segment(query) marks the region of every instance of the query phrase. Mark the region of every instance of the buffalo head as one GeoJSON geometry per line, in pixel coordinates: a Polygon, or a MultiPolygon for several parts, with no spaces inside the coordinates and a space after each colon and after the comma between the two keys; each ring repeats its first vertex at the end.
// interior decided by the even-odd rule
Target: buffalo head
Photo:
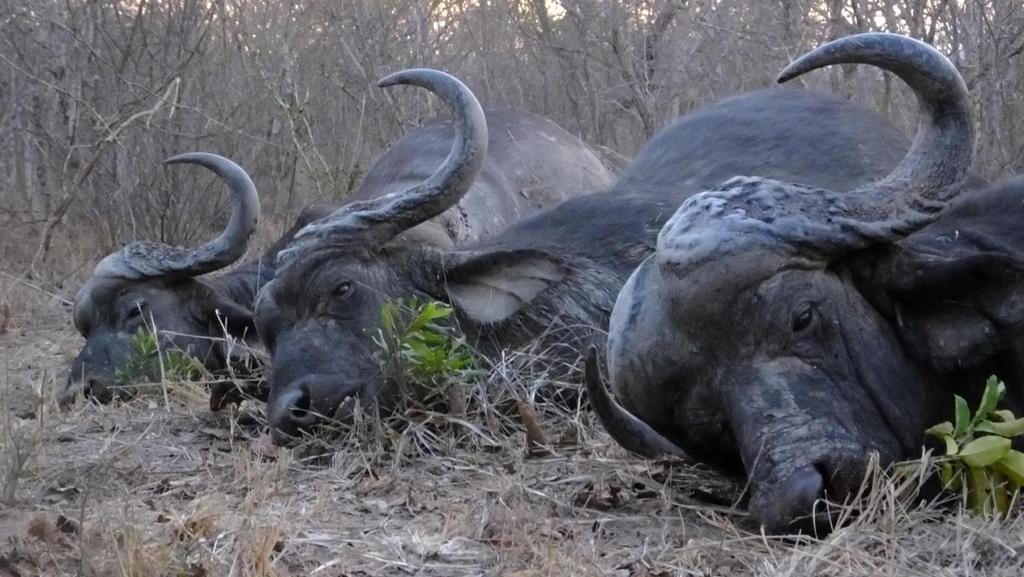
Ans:
{"type": "MultiPolygon", "coordinates": [[[[906,345],[911,323],[894,307],[879,307],[879,288],[868,280],[886,276],[877,270],[895,266],[892,256],[900,242],[935,223],[959,191],[971,163],[973,132],[966,87],[953,65],[937,51],[918,41],[892,34],[863,34],[836,40],[796,60],[780,74],[780,82],[829,64],[868,63],[897,74],[915,91],[922,111],[917,135],[906,157],[887,177],[846,194],[756,177],[738,177],[686,200],[659,233],[656,251],[634,272],[618,297],[610,322],[608,349],[609,378],[622,407],[606,398],[603,388],[590,381],[596,410],[620,444],[642,453],[685,453],[727,469],[745,470],[749,478],[751,515],[770,532],[827,527],[830,517],[816,503],[823,498],[841,502],[858,490],[872,454],[884,463],[918,452],[925,428],[939,420],[950,397],[949,380],[906,345]]],[[[943,259],[940,254],[920,254],[919,259],[943,259]]]]}
{"type": "Polygon", "coordinates": [[[268,421],[278,441],[295,435],[324,416],[333,417],[345,397],[372,399],[386,405],[392,384],[376,359],[373,348],[380,307],[390,299],[412,295],[429,296],[430,288],[440,285],[440,252],[411,236],[398,236],[450,208],[470,189],[487,155],[488,135],[483,110],[469,89],[460,81],[442,72],[415,68],[394,74],[378,82],[382,86],[405,84],[421,86],[440,96],[454,113],[455,138],[446,160],[427,180],[408,189],[367,200],[353,202],[301,230],[287,249],[278,254],[278,276],[261,290],[256,306],[256,322],[262,340],[273,355],[271,393],[267,408],[268,421]]]}
{"type": "MultiPolygon", "coordinates": [[[[74,360],[65,387],[57,394],[61,403],[71,402],[81,392],[104,402],[131,383],[123,382],[121,370],[137,351],[132,346],[133,337],[141,330],[157,330],[163,347],[176,347],[189,352],[211,369],[224,368],[226,352],[209,337],[222,336],[225,325],[232,334],[244,334],[252,325],[252,313],[238,301],[228,288],[196,278],[201,275],[224,268],[242,257],[259,218],[260,206],[255,186],[244,170],[228,159],[209,153],[190,153],[169,158],[168,164],[196,164],[208,168],[225,180],[233,195],[233,209],[227,226],[217,238],[197,248],[184,249],[153,242],[135,242],[104,258],[76,296],[73,313],[75,326],[86,340],[85,346],[74,360]]],[[[157,380],[160,374],[132,375],[157,380]]]]}

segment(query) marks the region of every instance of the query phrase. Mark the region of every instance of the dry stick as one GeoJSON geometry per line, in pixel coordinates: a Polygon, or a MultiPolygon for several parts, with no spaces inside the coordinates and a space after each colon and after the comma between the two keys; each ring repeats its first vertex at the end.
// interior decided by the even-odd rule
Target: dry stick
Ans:
{"type": "Polygon", "coordinates": [[[92,145],[95,149],[89,161],[78,173],[70,185],[62,180],[62,194],[61,199],[52,215],[48,218],[41,234],[40,242],[28,270],[34,270],[37,264],[44,263],[52,242],[53,236],[73,202],[77,199],[77,192],[86,178],[90,175],[98,163],[107,146],[118,138],[122,131],[142,118],[147,118],[147,125],[154,115],[166,104],[170,104],[173,110],[174,103],[177,99],[180,82],[180,78],[175,78],[155,104],[149,109],[135,113],[114,127],[109,129],[108,134],[92,145]]]}
{"type": "MultiPolygon", "coordinates": [[[[376,79],[370,75],[357,56],[351,46],[342,35],[337,38],[342,48],[352,63],[357,72],[364,80],[368,84],[375,82],[376,79]]],[[[378,96],[384,99],[393,112],[394,117],[400,126],[403,124],[403,116],[392,94],[386,90],[381,91],[371,91],[374,97],[378,96]]]]}
{"type": "MultiPolygon", "coordinates": [[[[319,196],[324,197],[324,191],[320,179],[316,177],[316,168],[299,139],[300,129],[296,122],[296,118],[292,111],[292,107],[273,86],[269,75],[263,66],[258,65],[258,71],[259,77],[264,83],[271,95],[271,99],[283,112],[288,122],[290,137],[296,153],[311,175],[313,184],[319,196]]],[[[303,128],[309,140],[309,146],[315,159],[326,174],[331,175],[330,168],[317,149],[311,129],[307,121],[302,118],[303,128]]],[[[298,87],[292,79],[291,96],[297,108],[303,108],[306,101],[300,102],[298,87]]]]}
{"type": "MultiPolygon", "coordinates": [[[[165,411],[170,413],[169,397],[167,385],[167,375],[164,360],[164,353],[161,349],[160,342],[160,336],[152,313],[150,311],[148,328],[151,332],[156,346],[156,353],[160,374],[160,385],[163,399],[165,411]]],[[[141,305],[135,305],[139,307],[141,312],[141,305]]]]}
{"type": "Polygon", "coordinates": [[[22,277],[14,275],[6,271],[0,270],[0,275],[9,279],[14,282],[53,298],[57,299],[63,304],[70,306],[74,304],[72,300],[66,298],[57,293],[48,290],[39,285],[33,283],[22,277]]]}
{"type": "Polygon", "coordinates": [[[354,191],[356,183],[354,176],[359,157],[363,143],[365,116],[367,97],[365,92],[360,103],[360,111],[353,149],[347,172],[347,180],[345,192],[346,197],[354,191]]]}

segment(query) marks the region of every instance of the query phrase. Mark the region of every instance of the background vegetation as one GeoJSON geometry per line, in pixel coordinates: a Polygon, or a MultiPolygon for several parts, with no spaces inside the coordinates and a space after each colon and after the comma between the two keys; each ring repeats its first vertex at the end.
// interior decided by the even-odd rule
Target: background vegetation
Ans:
{"type": "MultiPolygon", "coordinates": [[[[907,33],[935,44],[952,58],[968,81],[979,126],[978,171],[989,177],[1021,171],[1024,142],[1024,5],[1018,0],[343,0],[0,0],[0,240],[6,248],[2,268],[9,273],[30,272],[56,282],[88,272],[96,258],[127,241],[142,238],[192,243],[217,226],[224,198],[219,185],[200,170],[160,169],[162,158],[198,148],[228,154],[252,172],[265,203],[269,239],[308,201],[345,198],[371,161],[409,126],[434,113],[436,104],[414,90],[384,92],[371,86],[377,78],[404,67],[427,66],[445,69],[464,79],[487,105],[524,108],[550,117],[587,140],[631,156],[659,128],[693,108],[743,90],[767,86],[787,61],[827,39],[859,31],[884,30],[907,33]]],[[[811,76],[806,82],[846,95],[884,112],[908,130],[915,111],[900,82],[867,68],[846,67],[811,76]]]]}

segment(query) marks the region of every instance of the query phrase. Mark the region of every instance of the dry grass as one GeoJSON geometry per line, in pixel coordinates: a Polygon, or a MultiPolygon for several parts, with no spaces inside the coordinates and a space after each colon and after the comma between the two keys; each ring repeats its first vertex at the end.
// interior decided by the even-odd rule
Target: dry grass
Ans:
{"type": "Polygon", "coordinates": [[[504,383],[500,390],[477,384],[467,393],[465,415],[456,418],[422,406],[409,405],[402,418],[387,424],[365,417],[339,430],[330,444],[278,449],[266,446],[259,406],[210,414],[203,390],[179,387],[166,404],[159,393],[106,407],[82,403],[61,414],[50,397],[54,380],[80,342],[52,298],[19,284],[7,286],[17,307],[14,329],[0,336],[0,382],[5,407],[0,419],[0,480],[12,489],[0,512],[0,575],[172,576],[367,575],[609,576],[734,575],[1024,575],[1024,516],[1005,521],[977,519],[940,505],[916,506],[906,496],[916,480],[879,479],[878,488],[856,504],[859,516],[824,540],[785,540],[762,537],[737,507],[742,486],[701,468],[632,458],[614,445],[585,412],[558,408],[534,393],[541,375],[509,370],[521,359],[509,359],[493,370],[487,382],[504,383]],[[529,443],[517,402],[525,401],[538,418],[529,443]],[[547,444],[545,451],[527,450],[540,439],[547,444]]]}

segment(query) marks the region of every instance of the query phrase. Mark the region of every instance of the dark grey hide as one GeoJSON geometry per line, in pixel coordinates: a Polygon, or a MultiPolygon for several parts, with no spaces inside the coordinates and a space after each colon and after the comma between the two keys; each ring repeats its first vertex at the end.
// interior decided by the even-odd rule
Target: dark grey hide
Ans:
{"type": "Polygon", "coordinates": [[[878,115],[837,97],[804,91],[773,89],[745,94],[688,115],[656,136],[610,189],[579,197],[519,222],[500,235],[446,250],[394,242],[375,251],[349,246],[344,239],[323,238],[316,249],[287,265],[262,295],[256,314],[261,333],[274,351],[275,374],[268,416],[277,438],[283,440],[315,424],[321,416],[332,417],[346,396],[376,403],[385,412],[394,404],[395,385],[374,359],[372,338],[379,326],[378,311],[383,302],[399,297],[442,300],[455,306],[458,323],[478,349],[492,355],[538,342],[553,364],[575,364],[580,347],[602,336],[616,295],[631,271],[654,250],[656,234],[684,199],[738,173],[761,173],[846,191],[893,170],[910,145],[905,137],[878,115]],[[795,166],[778,162],[789,156],[804,160],[795,166]]]}
{"type": "MultiPolygon", "coordinates": [[[[481,170],[464,197],[441,214],[402,233],[403,240],[446,248],[494,235],[527,216],[581,194],[608,186],[615,177],[596,153],[552,121],[526,112],[507,110],[486,110],[484,115],[488,132],[487,155],[481,170]]],[[[456,134],[452,120],[443,120],[418,128],[392,146],[366,175],[352,198],[354,202],[369,200],[393,193],[400,193],[428,179],[445,160],[456,134]]]]}
{"type": "MultiPolygon", "coordinates": [[[[592,373],[588,383],[598,414],[620,444],[640,453],[688,455],[729,470],[745,471],[749,478],[751,516],[769,532],[830,531],[833,518],[819,498],[842,502],[859,489],[872,453],[884,464],[920,453],[925,428],[949,416],[953,391],[975,394],[989,373],[1007,378],[1012,406],[1021,407],[1020,331],[1024,236],[1021,231],[1023,181],[987,188],[966,180],[974,140],[964,84],[950,62],[925,44],[897,35],[867,34],[836,40],[797,60],[781,75],[784,80],[825,65],[860,62],[882,67],[903,78],[917,93],[922,112],[917,138],[909,152],[887,176],[849,192],[794,175],[782,182],[770,174],[735,178],[685,201],[659,234],[657,251],[634,272],[617,299],[609,327],[608,374],[621,407],[609,398],[592,373]]],[[[805,157],[781,157],[781,163],[804,163],[805,157]]]]}

